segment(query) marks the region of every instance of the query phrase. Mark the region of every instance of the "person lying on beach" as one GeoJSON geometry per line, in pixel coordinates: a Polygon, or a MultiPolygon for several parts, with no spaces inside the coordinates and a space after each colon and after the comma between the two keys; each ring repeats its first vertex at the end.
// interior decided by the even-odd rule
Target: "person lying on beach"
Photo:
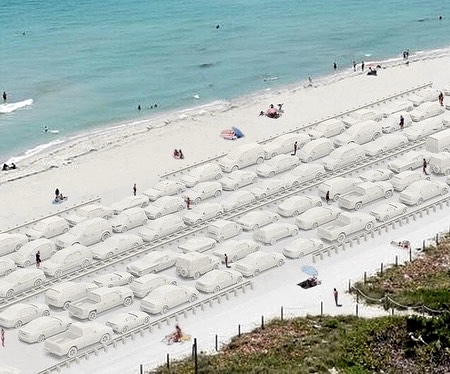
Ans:
{"type": "Polygon", "coordinates": [[[5,163],[4,162],[2,169],[2,171],[6,171],[10,169],[10,167],[5,163]]]}
{"type": "Polygon", "coordinates": [[[60,203],[63,202],[63,201],[68,199],[68,197],[67,196],[63,196],[63,195],[61,192],[59,195],[55,196],[55,201],[56,203],[60,203]]]}
{"type": "Polygon", "coordinates": [[[175,158],[179,158],[179,153],[177,149],[175,149],[173,153],[173,157],[175,158]]]}
{"type": "Polygon", "coordinates": [[[266,111],[265,115],[270,118],[279,118],[280,116],[280,114],[277,109],[275,109],[273,104],[270,104],[270,106],[268,110],[266,111]]]}

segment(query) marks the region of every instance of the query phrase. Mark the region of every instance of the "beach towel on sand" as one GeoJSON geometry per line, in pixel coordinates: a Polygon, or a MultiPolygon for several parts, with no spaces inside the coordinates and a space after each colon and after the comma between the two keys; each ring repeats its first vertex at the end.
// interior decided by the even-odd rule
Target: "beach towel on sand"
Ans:
{"type": "Polygon", "coordinates": [[[228,140],[235,140],[239,138],[241,138],[245,135],[242,132],[242,131],[235,127],[232,127],[232,129],[226,129],[221,132],[220,136],[225,139],[228,140]]]}

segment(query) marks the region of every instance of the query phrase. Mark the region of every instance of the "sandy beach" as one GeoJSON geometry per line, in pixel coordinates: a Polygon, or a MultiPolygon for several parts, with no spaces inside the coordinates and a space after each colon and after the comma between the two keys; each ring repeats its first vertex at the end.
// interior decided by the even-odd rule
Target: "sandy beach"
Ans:
{"type": "MultiPolygon", "coordinates": [[[[17,170],[0,174],[0,193],[2,197],[0,216],[0,231],[98,196],[103,204],[109,205],[131,194],[134,182],[139,192],[150,188],[162,175],[226,153],[240,144],[263,140],[393,95],[430,82],[436,90],[450,86],[447,68],[450,63],[450,57],[446,51],[422,58],[413,58],[409,65],[397,60],[389,66],[379,69],[376,78],[357,71],[329,77],[326,83],[313,81],[313,87],[293,87],[277,90],[270,90],[261,95],[249,97],[246,101],[217,103],[214,107],[206,107],[157,119],[122,125],[113,130],[82,137],[23,161],[17,170]],[[277,120],[257,115],[264,110],[271,104],[284,103],[284,114],[277,120]],[[240,128],[246,136],[233,142],[218,137],[221,131],[232,126],[240,128]],[[70,199],[62,205],[52,205],[53,194],[56,187],[70,199]],[[173,159],[173,148],[182,149],[185,156],[184,160],[173,159]],[[33,172],[39,173],[12,181],[7,180],[33,172]]],[[[448,207],[436,214],[375,239],[315,264],[322,274],[322,288],[311,293],[293,297],[297,290],[292,281],[298,280],[299,264],[312,263],[310,258],[297,263],[290,262],[284,271],[275,276],[270,272],[255,280],[255,290],[235,298],[226,304],[209,309],[205,313],[185,319],[180,323],[194,336],[198,337],[205,350],[211,350],[214,334],[219,334],[222,341],[226,341],[236,332],[236,325],[241,322],[247,331],[259,320],[261,314],[276,315],[280,305],[291,306],[287,316],[319,313],[320,300],[325,300],[325,313],[354,313],[354,300],[344,292],[349,279],[357,280],[365,271],[375,272],[381,262],[392,263],[397,254],[402,262],[407,260],[406,252],[392,248],[386,244],[400,236],[409,238],[416,246],[439,230],[448,227],[448,207]],[[338,310],[334,309],[329,290],[337,286],[340,290],[344,307],[338,310]]],[[[104,373],[109,372],[136,373],[140,362],[149,367],[164,362],[166,352],[177,358],[190,353],[190,344],[167,347],[159,342],[174,326],[163,326],[162,330],[118,347],[64,371],[68,373],[104,373]],[[104,367],[106,361],[115,366],[113,370],[104,367]]],[[[6,363],[12,366],[19,365],[22,343],[16,342],[9,349],[14,350],[6,363]]],[[[40,346],[31,353],[38,361],[43,354],[40,346]]],[[[367,315],[384,314],[384,311],[367,308],[367,315]]],[[[45,357],[46,364],[52,362],[45,357]]]]}
{"type": "Polygon", "coordinates": [[[60,147],[39,154],[23,161],[18,170],[0,174],[0,193],[5,197],[0,215],[0,229],[4,230],[33,218],[53,212],[56,207],[50,204],[56,186],[69,197],[70,205],[100,195],[103,204],[110,204],[132,193],[132,187],[135,182],[139,192],[148,188],[159,180],[159,176],[227,152],[240,144],[253,141],[261,141],[323,119],[429,82],[437,89],[448,86],[450,82],[444,72],[450,58],[447,50],[426,56],[418,56],[417,60],[407,65],[397,60],[392,63],[393,67],[380,69],[377,78],[359,72],[327,77],[325,85],[314,81],[315,87],[306,88],[302,86],[279,90],[269,90],[263,95],[251,97],[244,101],[217,104],[213,109],[204,108],[170,115],[164,118],[123,125],[109,131],[101,131],[81,137],[60,147]],[[258,116],[259,112],[272,104],[284,103],[285,114],[277,120],[258,116]],[[244,131],[245,137],[236,141],[226,141],[219,137],[221,130],[235,126],[244,131]],[[47,171],[11,182],[2,183],[17,176],[47,169],[47,171]],[[184,160],[173,159],[172,154],[174,148],[182,149],[185,156],[184,160]]]}

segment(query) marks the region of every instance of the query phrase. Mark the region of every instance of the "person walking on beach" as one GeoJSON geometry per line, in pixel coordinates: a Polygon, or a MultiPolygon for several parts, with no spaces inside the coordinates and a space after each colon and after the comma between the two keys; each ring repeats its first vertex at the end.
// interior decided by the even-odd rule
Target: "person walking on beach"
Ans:
{"type": "Polygon", "coordinates": [[[293,146],[293,153],[290,155],[294,156],[296,155],[297,147],[297,142],[296,140],[293,146]]]}
{"type": "Polygon", "coordinates": [[[423,171],[425,175],[429,175],[428,174],[426,170],[427,166],[427,162],[425,158],[423,160],[423,171]]]}
{"type": "Polygon", "coordinates": [[[39,249],[35,255],[36,268],[40,269],[38,268],[40,268],[41,260],[40,252],[39,249]]]}
{"type": "Polygon", "coordinates": [[[3,91],[2,98],[3,96],[3,101],[6,102],[7,100],[7,95],[5,91],[3,91]]]}
{"type": "Polygon", "coordinates": [[[361,68],[363,73],[364,72],[364,68],[365,64],[363,60],[361,63],[361,68]]]}
{"type": "Polygon", "coordinates": [[[136,196],[137,190],[136,183],[134,183],[133,188],[133,192],[134,196],[136,196]]]}
{"type": "Polygon", "coordinates": [[[186,202],[186,206],[188,210],[191,209],[191,207],[190,209],[191,201],[189,197],[187,197],[186,202]]]}
{"type": "Polygon", "coordinates": [[[400,123],[399,121],[400,130],[403,130],[404,126],[404,118],[401,114],[400,116],[400,123]]]}
{"type": "Polygon", "coordinates": [[[438,98],[440,105],[443,106],[443,104],[444,96],[442,92],[440,92],[438,98]]]}
{"type": "Polygon", "coordinates": [[[56,188],[55,193],[55,199],[56,201],[59,197],[60,193],[59,188],[56,188]]]}
{"type": "Polygon", "coordinates": [[[226,268],[230,268],[232,267],[228,265],[228,258],[227,254],[224,254],[224,256],[225,264],[226,268]]]}
{"type": "Polygon", "coordinates": [[[3,347],[5,347],[5,331],[2,327],[0,335],[2,346],[3,347]]]}
{"type": "Polygon", "coordinates": [[[338,306],[339,306],[338,299],[338,292],[336,288],[334,288],[333,293],[334,299],[335,301],[335,305],[338,306]]]}
{"type": "Polygon", "coordinates": [[[355,73],[356,71],[356,66],[357,66],[355,61],[353,59],[352,65],[353,63],[353,67],[355,73]]]}
{"type": "Polygon", "coordinates": [[[330,195],[330,191],[327,191],[325,197],[325,201],[326,199],[327,204],[329,204],[330,198],[329,193],[330,195]]]}
{"type": "Polygon", "coordinates": [[[179,151],[179,159],[184,159],[184,156],[181,149],[179,151]]]}
{"type": "Polygon", "coordinates": [[[333,64],[334,71],[338,70],[337,69],[337,64],[335,61],[333,64]]]}

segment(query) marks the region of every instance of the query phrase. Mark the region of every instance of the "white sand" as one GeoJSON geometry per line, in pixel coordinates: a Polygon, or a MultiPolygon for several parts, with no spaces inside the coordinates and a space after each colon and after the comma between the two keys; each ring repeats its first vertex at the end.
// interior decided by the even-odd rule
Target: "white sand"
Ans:
{"type": "MultiPolygon", "coordinates": [[[[159,180],[160,174],[224,153],[242,143],[261,140],[321,119],[397,93],[430,81],[437,90],[450,85],[447,69],[450,57],[445,56],[379,70],[379,75],[375,77],[352,73],[345,79],[336,78],[330,83],[312,88],[302,88],[267,92],[264,96],[249,98],[246,104],[225,103],[214,110],[205,109],[195,115],[188,112],[181,118],[172,118],[168,125],[163,119],[123,126],[115,130],[76,140],[65,146],[23,161],[18,171],[2,174],[0,178],[0,194],[2,201],[0,216],[0,228],[5,229],[67,206],[53,206],[51,202],[56,186],[70,199],[68,203],[73,204],[100,195],[103,203],[108,205],[132,193],[133,182],[137,184],[138,192],[148,188],[159,180]],[[284,103],[285,114],[277,120],[258,117],[259,110],[264,110],[271,104],[284,103]],[[219,135],[222,129],[238,126],[244,133],[245,138],[232,142],[221,139],[219,135]],[[40,170],[49,165],[58,166],[44,172],[8,183],[1,183],[7,178],[34,170],[40,170]],[[173,160],[172,150],[180,147],[185,155],[185,160],[173,160]]],[[[406,253],[388,246],[389,242],[405,236],[419,245],[422,238],[431,236],[438,230],[448,228],[447,209],[408,226],[382,236],[315,264],[320,273],[323,285],[310,290],[302,290],[294,284],[305,277],[299,276],[300,265],[311,263],[311,259],[288,261],[281,272],[271,271],[255,279],[255,290],[181,321],[182,327],[199,340],[200,349],[209,350],[213,348],[215,333],[222,343],[237,333],[237,324],[241,324],[244,332],[259,324],[261,315],[268,317],[278,315],[281,305],[285,306],[288,316],[320,313],[320,300],[324,300],[324,313],[354,313],[354,301],[345,292],[348,279],[359,279],[365,271],[372,272],[379,268],[381,262],[393,262],[396,254],[405,260],[406,253]],[[334,308],[331,289],[338,286],[343,308],[334,308]]],[[[173,326],[163,326],[162,330],[136,338],[136,342],[120,346],[71,368],[67,373],[137,373],[140,362],[150,366],[164,362],[166,351],[173,356],[190,354],[190,344],[167,346],[159,342],[162,337],[173,330],[173,326]]],[[[33,365],[23,363],[22,343],[11,343],[0,355],[0,363],[20,367],[27,373],[33,373],[33,365]]],[[[52,363],[37,346],[29,358],[42,362],[42,368],[52,363]]],[[[361,307],[362,315],[383,314],[380,310],[361,307]]]]}

